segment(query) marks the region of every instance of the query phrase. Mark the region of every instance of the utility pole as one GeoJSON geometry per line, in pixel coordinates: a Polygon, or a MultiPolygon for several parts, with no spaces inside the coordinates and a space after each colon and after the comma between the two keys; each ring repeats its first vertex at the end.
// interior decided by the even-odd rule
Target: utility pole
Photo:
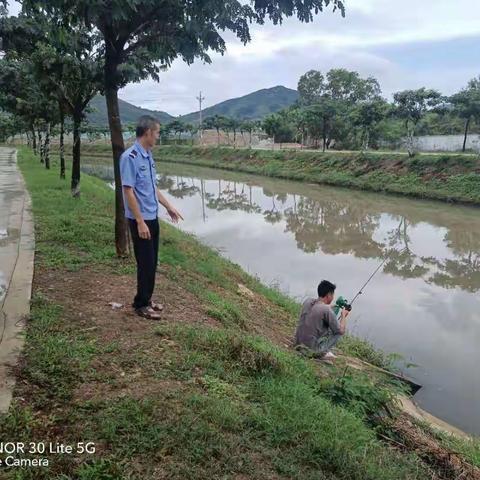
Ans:
{"type": "Polygon", "coordinates": [[[199,102],[199,124],[200,138],[204,137],[203,136],[203,132],[202,115],[202,101],[205,100],[205,97],[202,97],[202,93],[200,90],[200,94],[196,98],[199,102]]]}

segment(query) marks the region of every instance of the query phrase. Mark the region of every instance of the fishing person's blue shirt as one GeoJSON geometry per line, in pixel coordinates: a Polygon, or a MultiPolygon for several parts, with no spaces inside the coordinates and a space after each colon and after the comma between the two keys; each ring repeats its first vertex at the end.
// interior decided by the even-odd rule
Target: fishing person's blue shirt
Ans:
{"type": "MultiPolygon", "coordinates": [[[[132,187],[143,219],[146,220],[153,220],[157,218],[159,206],[156,189],[156,173],[155,164],[151,152],[146,150],[136,141],[132,146],[125,150],[120,159],[120,171],[122,188],[125,186],[132,187]]],[[[125,212],[125,216],[130,219],[136,219],[130,210],[127,203],[124,191],[123,196],[125,212]]]]}

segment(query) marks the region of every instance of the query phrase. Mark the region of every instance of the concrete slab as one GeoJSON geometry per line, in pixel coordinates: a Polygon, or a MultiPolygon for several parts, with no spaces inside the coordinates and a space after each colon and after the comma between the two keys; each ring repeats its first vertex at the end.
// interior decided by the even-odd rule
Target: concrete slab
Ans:
{"type": "Polygon", "coordinates": [[[10,406],[15,379],[10,370],[17,362],[24,343],[23,333],[26,321],[30,313],[30,305],[34,263],[34,228],[31,210],[31,201],[22,176],[17,165],[16,150],[7,148],[0,148],[0,309],[0,412],[6,412],[10,406]]]}

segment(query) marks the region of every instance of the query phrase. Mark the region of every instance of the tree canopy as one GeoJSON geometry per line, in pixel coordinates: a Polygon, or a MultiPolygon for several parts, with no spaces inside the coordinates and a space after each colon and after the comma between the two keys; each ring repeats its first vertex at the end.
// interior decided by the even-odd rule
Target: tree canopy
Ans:
{"type": "Polygon", "coordinates": [[[480,77],[477,77],[469,81],[468,86],[464,89],[450,97],[449,101],[453,106],[454,111],[456,115],[465,120],[465,129],[463,147],[464,152],[466,148],[467,136],[472,118],[478,122],[480,119],[480,77]]]}
{"type": "Polygon", "coordinates": [[[121,256],[126,254],[128,245],[120,178],[119,160],[124,147],[118,104],[118,89],[132,81],[137,81],[151,77],[158,80],[160,72],[171,65],[174,59],[179,58],[190,64],[196,59],[211,62],[209,51],[224,53],[227,47],[222,32],[231,31],[244,45],[251,40],[249,25],[253,23],[263,24],[267,19],[278,25],[284,18],[296,16],[300,22],[311,22],[314,15],[329,7],[344,14],[344,6],[342,0],[254,0],[248,4],[235,0],[194,2],[182,0],[171,1],[143,0],[114,0],[107,2],[84,0],[23,0],[23,11],[30,14],[41,9],[54,18],[62,18],[64,22],[81,24],[98,31],[102,41],[99,47],[104,57],[104,83],[111,136],[116,190],[116,215],[115,232],[117,253],[121,256]]]}
{"type": "Polygon", "coordinates": [[[407,148],[410,156],[415,153],[415,148],[413,139],[416,127],[418,123],[428,111],[436,108],[442,101],[442,96],[437,90],[422,88],[415,90],[405,90],[394,94],[395,114],[404,121],[405,128],[405,132],[407,136],[407,148]]]}

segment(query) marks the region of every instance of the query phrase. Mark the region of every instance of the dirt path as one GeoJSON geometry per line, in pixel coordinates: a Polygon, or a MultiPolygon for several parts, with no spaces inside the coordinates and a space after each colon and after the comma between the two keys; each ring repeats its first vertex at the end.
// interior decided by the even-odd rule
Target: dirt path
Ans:
{"type": "MultiPolygon", "coordinates": [[[[64,272],[60,275],[57,270],[49,270],[39,267],[35,271],[34,284],[35,293],[54,303],[64,306],[65,318],[79,331],[96,340],[101,345],[115,345],[115,355],[106,355],[93,366],[97,370],[121,379],[120,386],[109,382],[103,385],[99,383],[81,385],[77,393],[80,399],[106,397],[129,394],[142,395],[141,385],[149,384],[150,389],[156,389],[150,368],[142,369],[140,365],[139,354],[153,358],[161,354],[158,345],[158,340],[154,333],[158,326],[167,323],[201,325],[222,328],[222,324],[205,313],[205,309],[196,297],[177,282],[170,280],[163,273],[157,273],[156,290],[156,300],[164,304],[161,321],[148,320],[137,316],[130,305],[136,288],[135,275],[107,275],[88,269],[76,272],[64,272]],[[121,358],[121,365],[117,362],[121,358]]],[[[252,332],[269,338],[272,342],[285,347],[289,346],[291,333],[289,325],[281,322],[283,316],[279,308],[279,323],[275,325],[265,323],[263,316],[258,315],[255,322],[250,325],[252,332]]],[[[265,300],[254,294],[248,297],[248,303],[251,311],[263,311],[265,300]]],[[[161,381],[157,388],[163,388],[161,381]]]]}

